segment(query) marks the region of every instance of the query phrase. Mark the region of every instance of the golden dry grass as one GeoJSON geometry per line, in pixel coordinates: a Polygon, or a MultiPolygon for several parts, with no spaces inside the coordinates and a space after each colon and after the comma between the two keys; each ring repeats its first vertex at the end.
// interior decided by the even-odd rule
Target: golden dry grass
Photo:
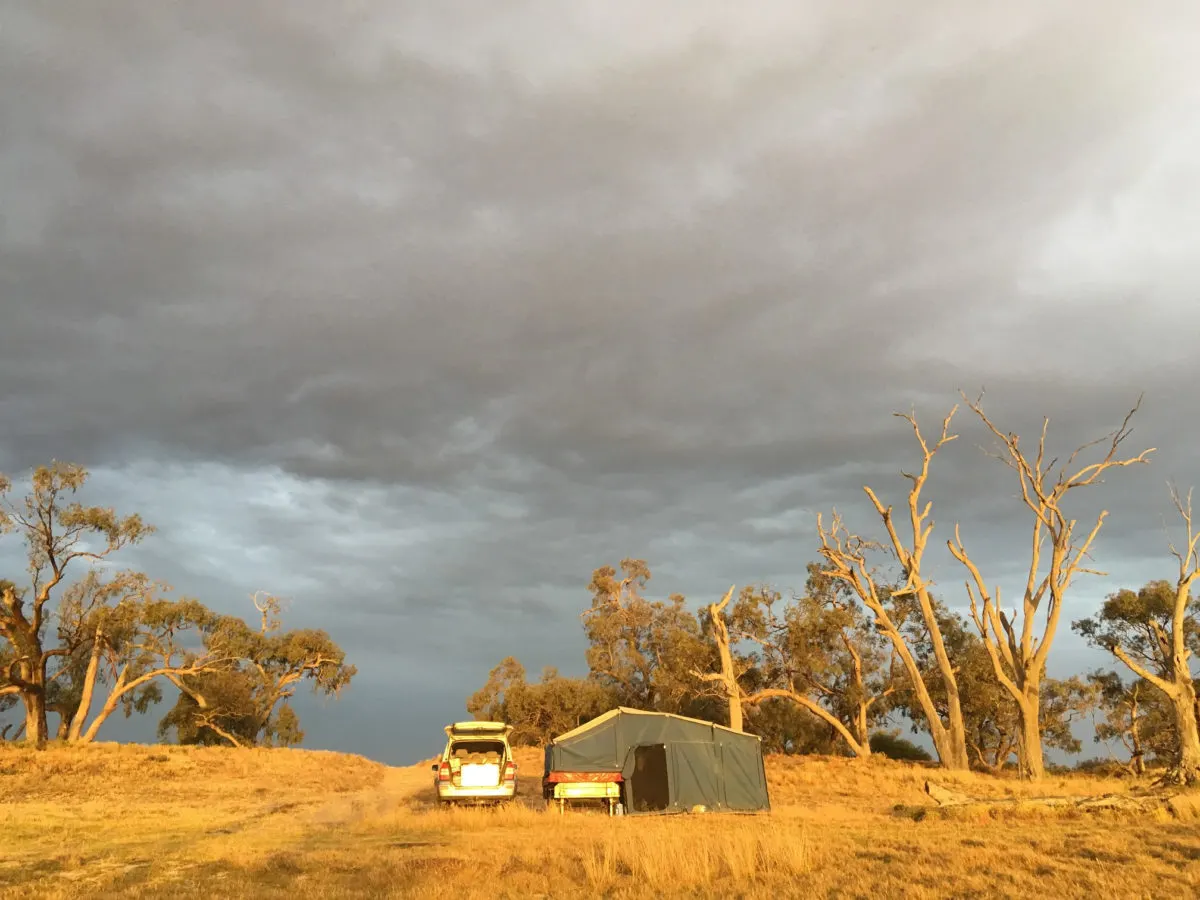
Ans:
{"type": "Polygon", "coordinates": [[[930,773],[947,786],[981,797],[1080,796],[1129,790],[1129,783],[1071,775],[1036,786],[980,775],[953,776],[898,762],[811,758],[769,759],[772,815],[612,819],[592,811],[558,815],[540,808],[540,753],[521,753],[521,802],[501,811],[434,809],[428,764],[394,770],[357,757],[319,752],[111,746],[53,749],[40,754],[17,748],[0,750],[0,817],[6,835],[0,859],[0,896],[173,898],[242,897],[635,897],[683,896],[702,897],[1187,897],[1200,895],[1200,830],[1196,822],[1075,813],[913,817],[913,810],[930,806],[922,785],[930,773]]]}

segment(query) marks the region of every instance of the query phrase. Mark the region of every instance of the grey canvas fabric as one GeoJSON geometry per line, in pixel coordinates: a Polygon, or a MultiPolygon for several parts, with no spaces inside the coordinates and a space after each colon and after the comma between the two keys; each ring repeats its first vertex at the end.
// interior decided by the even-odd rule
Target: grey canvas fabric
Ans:
{"type": "Polygon", "coordinates": [[[621,772],[625,778],[627,811],[632,815],[647,812],[688,812],[699,806],[711,811],[766,812],[770,807],[760,738],[707,722],[664,713],[655,713],[620,707],[551,741],[545,752],[546,772],[621,772]],[[642,769],[638,769],[638,748],[660,747],[665,748],[667,791],[665,808],[645,809],[643,800],[661,795],[661,774],[646,760],[662,758],[656,753],[641,753],[642,769]]]}

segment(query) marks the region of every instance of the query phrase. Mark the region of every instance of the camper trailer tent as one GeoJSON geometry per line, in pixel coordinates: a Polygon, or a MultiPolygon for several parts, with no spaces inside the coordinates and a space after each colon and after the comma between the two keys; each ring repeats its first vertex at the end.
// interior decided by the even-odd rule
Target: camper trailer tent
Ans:
{"type": "Polygon", "coordinates": [[[708,811],[764,812],[770,809],[760,738],[711,723],[666,713],[655,713],[622,707],[613,710],[553,740],[546,749],[544,784],[547,798],[570,796],[565,786],[576,784],[613,785],[610,796],[619,796],[628,814],[688,812],[700,807],[708,811]]]}

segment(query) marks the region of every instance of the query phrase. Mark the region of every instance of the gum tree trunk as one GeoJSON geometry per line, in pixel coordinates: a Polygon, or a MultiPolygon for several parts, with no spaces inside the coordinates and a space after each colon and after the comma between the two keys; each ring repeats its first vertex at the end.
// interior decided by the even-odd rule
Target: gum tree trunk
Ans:
{"type": "Polygon", "coordinates": [[[1035,688],[1031,696],[1028,692],[1023,701],[1018,703],[1019,732],[1018,757],[1020,776],[1025,779],[1038,780],[1044,776],[1044,758],[1039,720],[1040,708],[1040,696],[1035,688]]]}
{"type": "Polygon", "coordinates": [[[1179,692],[1172,699],[1179,738],[1179,757],[1174,779],[1183,784],[1193,784],[1200,783],[1200,727],[1197,722],[1195,711],[1196,698],[1194,688],[1189,680],[1186,684],[1181,683],[1179,692]]]}
{"type": "Polygon", "coordinates": [[[48,726],[46,705],[45,688],[36,671],[29,671],[24,680],[31,686],[20,693],[25,709],[25,740],[40,749],[44,747],[48,739],[48,726]]]}

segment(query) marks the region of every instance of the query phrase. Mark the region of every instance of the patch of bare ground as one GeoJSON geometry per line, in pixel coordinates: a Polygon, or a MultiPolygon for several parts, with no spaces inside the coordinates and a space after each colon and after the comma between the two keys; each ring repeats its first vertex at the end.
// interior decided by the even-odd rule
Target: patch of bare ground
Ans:
{"type": "Polygon", "coordinates": [[[598,812],[548,813],[540,799],[540,751],[519,753],[519,803],[499,810],[443,810],[433,806],[430,764],[391,769],[356,757],[310,752],[108,746],[76,750],[0,751],[0,814],[7,837],[0,873],[0,896],[172,898],[253,897],[301,899],[323,897],[842,897],[1151,897],[1200,895],[1200,831],[1165,810],[1146,815],[1123,812],[970,811],[955,817],[904,815],[897,810],[937,808],[924,786],[927,778],[970,797],[1014,803],[1045,794],[1069,798],[1134,794],[1146,785],[1082,776],[1051,778],[1039,785],[975,774],[953,775],[911,764],[824,758],[770,758],[767,763],[774,810],[770,816],[608,817],[598,812]]]}

